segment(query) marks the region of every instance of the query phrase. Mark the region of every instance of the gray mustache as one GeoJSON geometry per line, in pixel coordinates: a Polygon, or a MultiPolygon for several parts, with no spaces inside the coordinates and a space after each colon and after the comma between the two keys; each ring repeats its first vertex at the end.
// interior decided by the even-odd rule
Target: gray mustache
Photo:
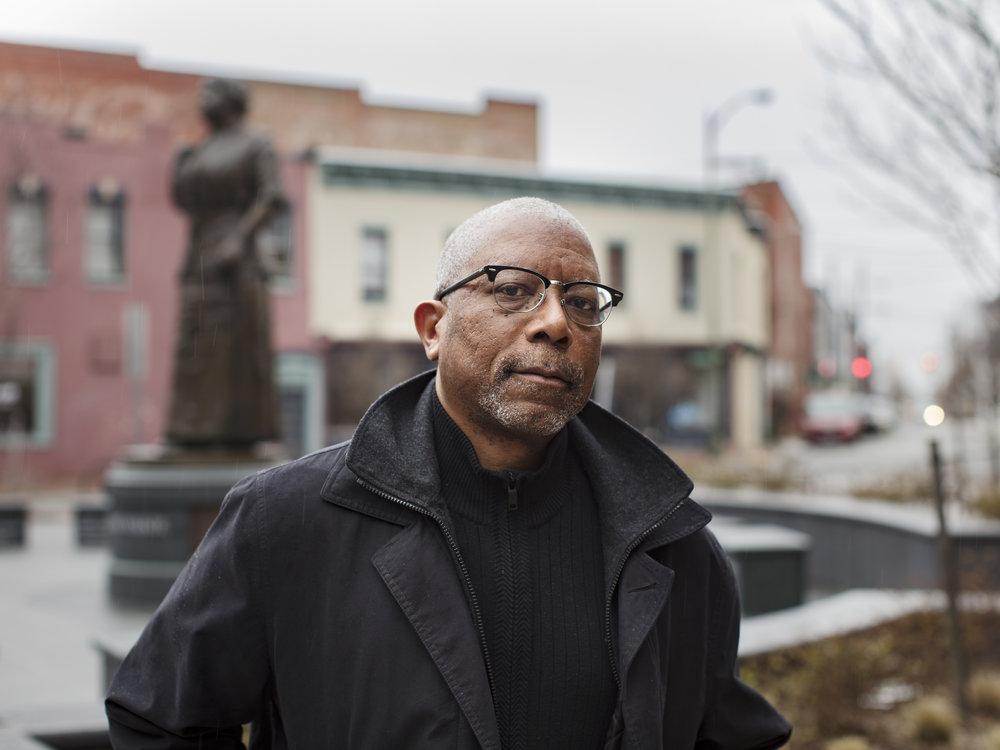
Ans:
{"type": "Polygon", "coordinates": [[[574,363],[562,360],[535,360],[515,355],[508,355],[500,360],[500,381],[508,379],[515,371],[533,368],[537,368],[556,373],[573,388],[577,388],[582,385],[584,378],[584,372],[582,367],[574,363]]]}

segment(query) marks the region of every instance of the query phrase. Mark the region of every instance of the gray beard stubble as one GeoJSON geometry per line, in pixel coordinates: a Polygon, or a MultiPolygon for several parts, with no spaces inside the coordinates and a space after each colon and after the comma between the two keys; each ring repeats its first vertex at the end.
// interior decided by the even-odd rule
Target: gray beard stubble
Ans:
{"type": "Polygon", "coordinates": [[[583,388],[585,374],[582,367],[571,362],[546,360],[539,362],[516,355],[509,355],[500,359],[498,375],[480,394],[479,400],[482,408],[493,416],[502,426],[513,431],[548,437],[556,434],[575,416],[583,409],[589,397],[583,388]],[[515,371],[527,368],[537,366],[557,371],[568,384],[566,393],[561,403],[539,414],[523,412],[506,394],[505,385],[515,371]]]}

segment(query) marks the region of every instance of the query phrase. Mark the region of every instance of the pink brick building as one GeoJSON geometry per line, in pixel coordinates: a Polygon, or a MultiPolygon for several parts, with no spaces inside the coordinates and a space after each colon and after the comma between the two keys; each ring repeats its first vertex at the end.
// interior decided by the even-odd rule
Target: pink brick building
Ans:
{"type": "Polygon", "coordinates": [[[772,434],[776,436],[798,434],[802,406],[809,381],[809,374],[813,365],[812,344],[812,294],[803,280],[803,230],[791,204],[778,183],[771,181],[745,186],[742,196],[747,208],[764,217],[765,236],[769,259],[770,305],[769,309],[770,335],[766,384],[772,434]]]}
{"type": "MultiPolygon", "coordinates": [[[[164,427],[177,314],[177,275],[185,243],[186,223],[169,199],[169,170],[177,149],[202,137],[196,94],[202,76],[146,69],[133,56],[0,43],[0,468],[0,491],[49,482],[94,483],[126,444],[159,441],[164,427]]],[[[308,154],[316,146],[341,146],[455,155],[534,164],[537,154],[535,105],[488,100],[479,114],[448,113],[366,105],[358,90],[249,80],[251,98],[250,126],[267,132],[278,147],[290,210],[281,243],[289,251],[283,271],[272,283],[273,333],[289,451],[303,452],[323,442],[323,360],[308,323],[308,154]]]]}

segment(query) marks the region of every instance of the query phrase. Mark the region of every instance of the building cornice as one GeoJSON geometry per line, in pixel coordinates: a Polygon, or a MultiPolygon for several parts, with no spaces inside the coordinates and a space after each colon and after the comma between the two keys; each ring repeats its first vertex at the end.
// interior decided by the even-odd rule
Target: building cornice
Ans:
{"type": "Polygon", "coordinates": [[[346,158],[323,151],[314,154],[324,185],[419,190],[500,196],[531,195],[557,201],[581,200],[598,203],[688,209],[703,211],[712,206],[718,210],[743,206],[737,195],[723,192],[710,193],[703,191],[607,181],[571,179],[544,176],[532,170],[498,165],[467,162],[433,166],[419,162],[425,159],[401,159],[393,162],[385,153],[373,158],[346,158]]]}

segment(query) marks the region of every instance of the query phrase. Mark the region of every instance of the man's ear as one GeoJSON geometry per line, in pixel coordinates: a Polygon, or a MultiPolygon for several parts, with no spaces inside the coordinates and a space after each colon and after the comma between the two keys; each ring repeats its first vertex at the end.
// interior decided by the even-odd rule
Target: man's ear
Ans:
{"type": "Polygon", "coordinates": [[[414,310],[414,322],[428,359],[433,361],[438,359],[440,343],[445,324],[444,319],[446,308],[443,302],[437,301],[422,301],[414,310]]]}

